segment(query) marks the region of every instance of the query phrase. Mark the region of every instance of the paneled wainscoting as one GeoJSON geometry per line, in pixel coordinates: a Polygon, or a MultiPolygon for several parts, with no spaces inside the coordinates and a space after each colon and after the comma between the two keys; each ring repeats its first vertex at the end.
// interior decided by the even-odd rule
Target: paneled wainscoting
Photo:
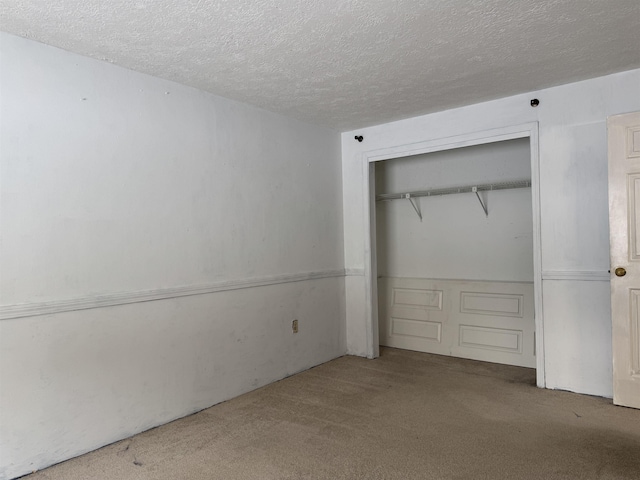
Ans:
{"type": "Polygon", "coordinates": [[[380,344],[386,346],[512,365],[536,368],[535,357],[533,283],[523,282],[506,282],[382,277],[378,279],[379,305],[380,344]]]}

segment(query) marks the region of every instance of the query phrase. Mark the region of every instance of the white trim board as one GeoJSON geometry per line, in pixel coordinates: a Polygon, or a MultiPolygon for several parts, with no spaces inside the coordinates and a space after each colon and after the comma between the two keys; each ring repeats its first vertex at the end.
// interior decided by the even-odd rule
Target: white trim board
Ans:
{"type": "Polygon", "coordinates": [[[125,292],[93,296],[86,296],[76,298],[0,306],[0,320],[4,320],[45,315],[81,310],[114,306],[212,293],[304,281],[328,278],[343,277],[347,274],[344,269],[338,269],[290,274],[284,274],[198,285],[172,287],[141,291],[125,292]]]}
{"type": "Polygon", "coordinates": [[[542,285],[541,234],[540,203],[539,142],[539,131],[538,122],[531,122],[521,125],[509,126],[396,146],[368,151],[362,153],[363,193],[364,245],[365,314],[366,326],[367,357],[372,358],[379,356],[378,333],[378,311],[376,289],[376,275],[375,214],[375,188],[372,184],[374,180],[373,171],[374,162],[410,156],[521,138],[529,138],[531,165],[531,177],[533,232],[534,288],[535,323],[537,385],[543,389],[546,385],[544,354],[544,331],[542,285]]]}
{"type": "Polygon", "coordinates": [[[362,268],[347,268],[349,269],[345,269],[345,275],[348,276],[363,276],[364,274],[364,269],[362,268]]]}

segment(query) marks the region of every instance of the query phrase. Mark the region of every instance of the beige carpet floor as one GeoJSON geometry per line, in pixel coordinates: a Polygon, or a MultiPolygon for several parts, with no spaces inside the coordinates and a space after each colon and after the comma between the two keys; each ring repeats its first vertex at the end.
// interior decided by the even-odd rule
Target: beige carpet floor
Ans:
{"type": "Polygon", "coordinates": [[[640,479],[640,411],[613,406],[611,400],[535,388],[534,370],[385,348],[375,361],[350,356],[341,358],[198,413],[25,477],[31,480],[66,480],[291,479],[640,479]]]}

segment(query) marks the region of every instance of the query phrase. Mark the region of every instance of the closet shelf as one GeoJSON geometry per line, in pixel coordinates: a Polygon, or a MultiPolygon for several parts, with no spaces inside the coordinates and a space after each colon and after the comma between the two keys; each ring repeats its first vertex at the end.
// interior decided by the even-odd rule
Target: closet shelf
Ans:
{"type": "Polygon", "coordinates": [[[452,194],[467,193],[498,190],[521,188],[526,188],[531,186],[531,181],[527,180],[520,180],[518,181],[464,186],[408,192],[404,193],[398,193],[380,194],[376,195],[376,201],[385,201],[399,199],[403,199],[427,196],[438,196],[452,194]]]}
{"type": "Polygon", "coordinates": [[[422,221],[422,216],[420,210],[413,199],[418,197],[439,196],[452,194],[469,193],[475,193],[486,215],[488,216],[488,211],[486,206],[478,192],[501,190],[531,187],[531,180],[518,180],[516,181],[473,185],[435,189],[408,192],[404,193],[396,193],[380,194],[376,195],[376,201],[387,201],[399,199],[408,199],[419,217],[422,221]]]}

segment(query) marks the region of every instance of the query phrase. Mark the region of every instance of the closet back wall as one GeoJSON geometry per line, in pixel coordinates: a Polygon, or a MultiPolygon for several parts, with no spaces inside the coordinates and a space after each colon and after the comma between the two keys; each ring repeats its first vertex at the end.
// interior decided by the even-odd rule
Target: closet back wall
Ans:
{"type": "MultiPolygon", "coordinates": [[[[533,248],[531,188],[521,188],[480,193],[490,213],[487,217],[474,193],[415,198],[423,217],[422,222],[407,199],[376,202],[378,276],[533,282],[533,248]]],[[[385,161],[376,163],[376,193],[398,193],[430,189],[527,179],[531,179],[529,139],[514,140],[385,161]]]]}

